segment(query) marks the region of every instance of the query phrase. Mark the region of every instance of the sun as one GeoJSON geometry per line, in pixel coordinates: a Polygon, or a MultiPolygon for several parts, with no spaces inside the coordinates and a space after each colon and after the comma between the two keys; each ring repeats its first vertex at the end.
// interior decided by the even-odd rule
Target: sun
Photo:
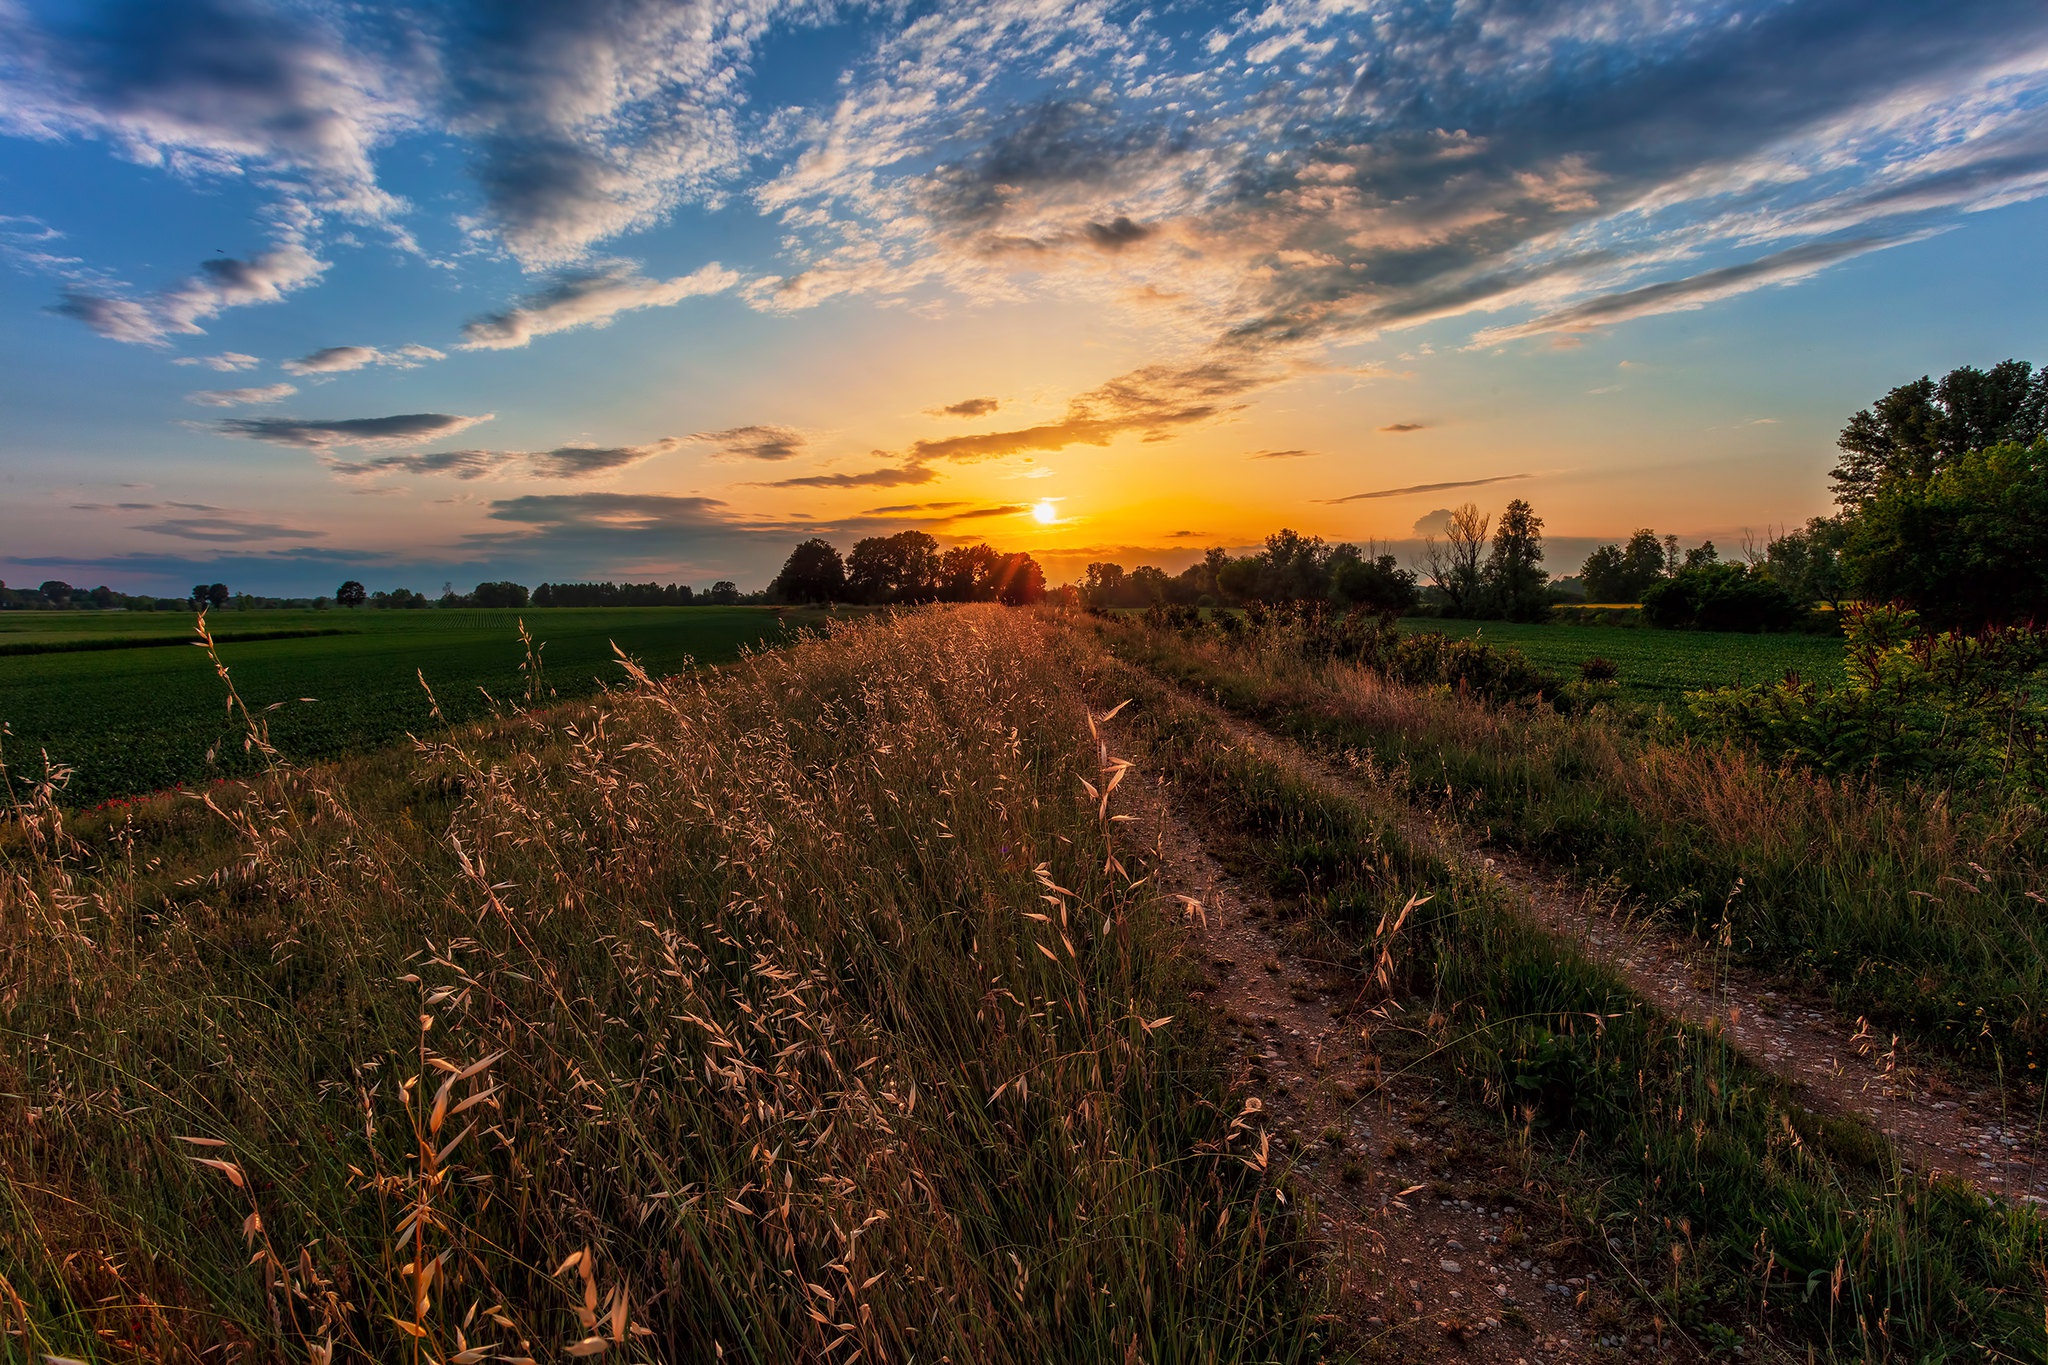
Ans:
{"type": "Polygon", "coordinates": [[[1051,525],[1056,523],[1058,519],[1058,513],[1054,499],[1046,498],[1039,501],[1031,509],[1031,515],[1040,525],[1051,525]]]}

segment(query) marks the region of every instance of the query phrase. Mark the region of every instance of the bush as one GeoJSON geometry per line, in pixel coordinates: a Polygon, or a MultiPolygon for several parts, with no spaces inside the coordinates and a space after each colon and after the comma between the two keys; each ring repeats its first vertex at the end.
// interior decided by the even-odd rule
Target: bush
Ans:
{"type": "Polygon", "coordinates": [[[1648,589],[1642,597],[1642,613],[1646,623],[1659,628],[1710,630],[1751,633],[1796,629],[1805,614],[1801,606],[1781,585],[1738,564],[1709,563],[1688,568],[1648,589]]]}
{"type": "Polygon", "coordinates": [[[1851,608],[1844,612],[1846,686],[1825,690],[1791,675],[1779,683],[1688,694],[1691,707],[1710,730],[1751,743],[1766,752],[1830,772],[1872,772],[1882,776],[1942,775],[1948,778],[2038,788],[2048,779],[2048,630],[2030,625],[1977,632],[1924,632],[1915,613],[1903,607],[1851,608]]]}
{"type": "Polygon", "coordinates": [[[1582,661],[1580,668],[1581,680],[1588,682],[1610,682],[1618,677],[1618,667],[1614,662],[1601,656],[1595,656],[1582,661]]]}

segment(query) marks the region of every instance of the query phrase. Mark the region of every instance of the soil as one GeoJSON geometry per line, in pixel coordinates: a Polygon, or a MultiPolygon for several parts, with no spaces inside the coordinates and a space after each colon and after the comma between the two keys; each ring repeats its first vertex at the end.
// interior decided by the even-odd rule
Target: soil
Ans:
{"type": "Polygon", "coordinates": [[[1523,1173],[1514,1153],[1467,1126],[1426,1075],[1383,1065],[1376,1039],[1399,1025],[1390,1011],[1358,996],[1356,979],[1327,979],[1287,931],[1283,912],[1266,895],[1227,876],[1176,801],[1164,775],[1123,783],[1119,800],[1137,820],[1122,827],[1143,850],[1164,891],[1181,899],[1210,983],[1204,995],[1224,1021],[1244,1090],[1264,1106],[1273,1140],[1269,1158],[1316,1232],[1332,1290],[1338,1340],[1372,1359],[1542,1365],[1552,1362],[1703,1359],[1703,1353],[1645,1312],[1632,1294],[1613,1286],[1523,1173]]]}

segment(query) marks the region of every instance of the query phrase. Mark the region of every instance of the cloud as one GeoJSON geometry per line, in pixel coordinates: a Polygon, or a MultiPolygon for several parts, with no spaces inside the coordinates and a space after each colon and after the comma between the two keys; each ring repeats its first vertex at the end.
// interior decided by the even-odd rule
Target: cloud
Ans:
{"type": "Polygon", "coordinates": [[[1451,509],[1439,508],[1425,514],[1417,519],[1413,525],[1412,534],[1419,536],[1433,536],[1447,533],[1454,515],[1451,509]]]}
{"type": "Polygon", "coordinates": [[[1311,457],[1316,453],[1305,449],[1291,448],[1285,449],[1260,451],[1249,454],[1246,458],[1260,460],[1272,460],[1291,459],[1311,457]]]}
{"type": "Polygon", "coordinates": [[[347,478],[390,474],[449,475],[464,481],[510,472],[522,472],[538,478],[572,480],[599,477],[675,451],[684,443],[676,437],[666,437],[644,445],[616,447],[568,445],[544,451],[465,450],[387,455],[363,461],[329,460],[330,467],[347,478]]]}
{"type": "Polygon", "coordinates": [[[1169,539],[1192,539],[1209,538],[1213,533],[1203,530],[1188,530],[1184,529],[1167,533],[1169,539]]]}
{"type": "Polygon", "coordinates": [[[1315,500],[1326,505],[1336,505],[1365,500],[1373,500],[1462,488],[1485,486],[1502,482],[1522,480],[1533,476],[1525,473],[1519,473],[1471,480],[1442,482],[1363,492],[1336,498],[1315,500]]]}
{"type": "Polygon", "coordinates": [[[135,526],[135,530],[187,540],[224,544],[283,539],[317,538],[327,534],[319,530],[240,520],[227,517],[205,516],[169,519],[135,526]]]}
{"type": "Polygon", "coordinates": [[[1378,428],[1381,433],[1398,434],[1409,433],[1425,429],[1429,423],[1407,421],[1394,423],[1378,428]]]}
{"type": "Polygon", "coordinates": [[[257,357],[230,351],[211,356],[190,356],[177,358],[171,363],[181,366],[197,366],[202,365],[220,372],[229,372],[253,369],[262,363],[257,357]]]}
{"type": "Polygon", "coordinates": [[[1474,336],[1473,344],[1480,346],[1553,332],[1578,331],[1664,313],[1695,308],[1766,285],[1800,280],[1834,263],[1921,237],[1925,234],[1860,237],[1804,244],[1738,264],[1708,270],[1693,275],[1595,297],[1513,326],[1489,329],[1474,336]]]}
{"type": "Polygon", "coordinates": [[[590,269],[564,271],[547,287],[518,300],[504,310],[474,318],[463,326],[464,350],[513,349],[526,346],[533,338],[576,328],[607,326],[619,313],[675,304],[687,298],[725,291],[740,280],[737,273],[712,262],[687,275],[663,281],[642,276],[638,263],[613,259],[590,269]]]}
{"type": "Polygon", "coordinates": [[[1000,405],[999,400],[993,397],[977,397],[946,405],[942,407],[926,410],[926,415],[938,417],[945,416],[972,418],[983,416],[997,411],[1000,405]]]}
{"type": "Polygon", "coordinates": [[[298,359],[285,361],[281,367],[291,374],[301,375],[351,372],[373,365],[416,369],[422,362],[445,359],[445,353],[415,342],[388,352],[371,347],[347,345],[323,348],[298,359]]]}
{"type": "Polygon", "coordinates": [[[290,418],[229,418],[216,423],[214,428],[224,434],[309,449],[324,449],[336,446],[368,447],[418,444],[440,439],[494,418],[495,414],[471,416],[430,413],[368,418],[321,420],[290,418]]]}
{"type": "Polygon", "coordinates": [[[888,516],[912,513],[925,513],[936,512],[968,506],[967,502],[956,500],[908,504],[900,504],[867,509],[862,515],[869,516],[888,516]]]}
{"type": "Polygon", "coordinates": [[[1146,441],[1166,440],[1176,428],[1209,421],[1239,410],[1242,404],[1226,402],[1272,380],[1269,374],[1225,361],[1214,360],[1182,366],[1155,365],[1131,371],[1071,400],[1062,420],[1018,429],[916,441],[908,455],[915,462],[938,460],[974,462],[1018,454],[1064,449],[1076,445],[1106,446],[1123,435],[1137,433],[1146,441]]]}
{"type": "Polygon", "coordinates": [[[718,431],[693,433],[688,440],[714,446],[718,455],[754,460],[777,461],[792,458],[803,453],[808,439],[803,432],[789,427],[769,425],[747,425],[718,431]]]}
{"type": "Polygon", "coordinates": [[[288,383],[278,383],[266,386],[197,391],[186,395],[186,401],[202,406],[223,407],[264,404],[279,401],[298,392],[296,387],[288,383]]]}
{"type": "Polygon", "coordinates": [[[771,482],[764,486],[775,488],[822,488],[826,489],[912,486],[933,482],[939,474],[922,463],[913,462],[898,466],[888,466],[858,473],[823,474],[797,477],[771,482]]]}
{"type": "Polygon", "coordinates": [[[231,307],[279,302],[288,294],[313,282],[327,267],[298,242],[289,242],[245,260],[222,256],[203,261],[196,274],[181,283],[157,294],[136,298],[79,286],[68,289],[48,311],[78,320],[102,336],[132,344],[165,345],[169,336],[204,333],[198,324],[231,307]]]}

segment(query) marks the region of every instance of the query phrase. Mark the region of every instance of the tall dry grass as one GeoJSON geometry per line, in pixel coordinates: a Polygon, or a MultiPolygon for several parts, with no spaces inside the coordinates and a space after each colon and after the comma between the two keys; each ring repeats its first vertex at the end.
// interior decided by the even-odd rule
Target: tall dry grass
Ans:
{"type": "Polygon", "coordinates": [[[422,739],[413,753],[269,777],[195,805],[69,825],[49,790],[0,834],[0,1357],[510,1361],[516,1359],[1288,1361],[1314,1352],[1295,1231],[1198,1024],[1185,1016],[1174,920],[1112,853],[1115,764],[1060,657],[1020,614],[971,608],[855,624],[711,674],[658,682],[637,673],[606,705],[510,712],[496,726],[422,739]]]}

